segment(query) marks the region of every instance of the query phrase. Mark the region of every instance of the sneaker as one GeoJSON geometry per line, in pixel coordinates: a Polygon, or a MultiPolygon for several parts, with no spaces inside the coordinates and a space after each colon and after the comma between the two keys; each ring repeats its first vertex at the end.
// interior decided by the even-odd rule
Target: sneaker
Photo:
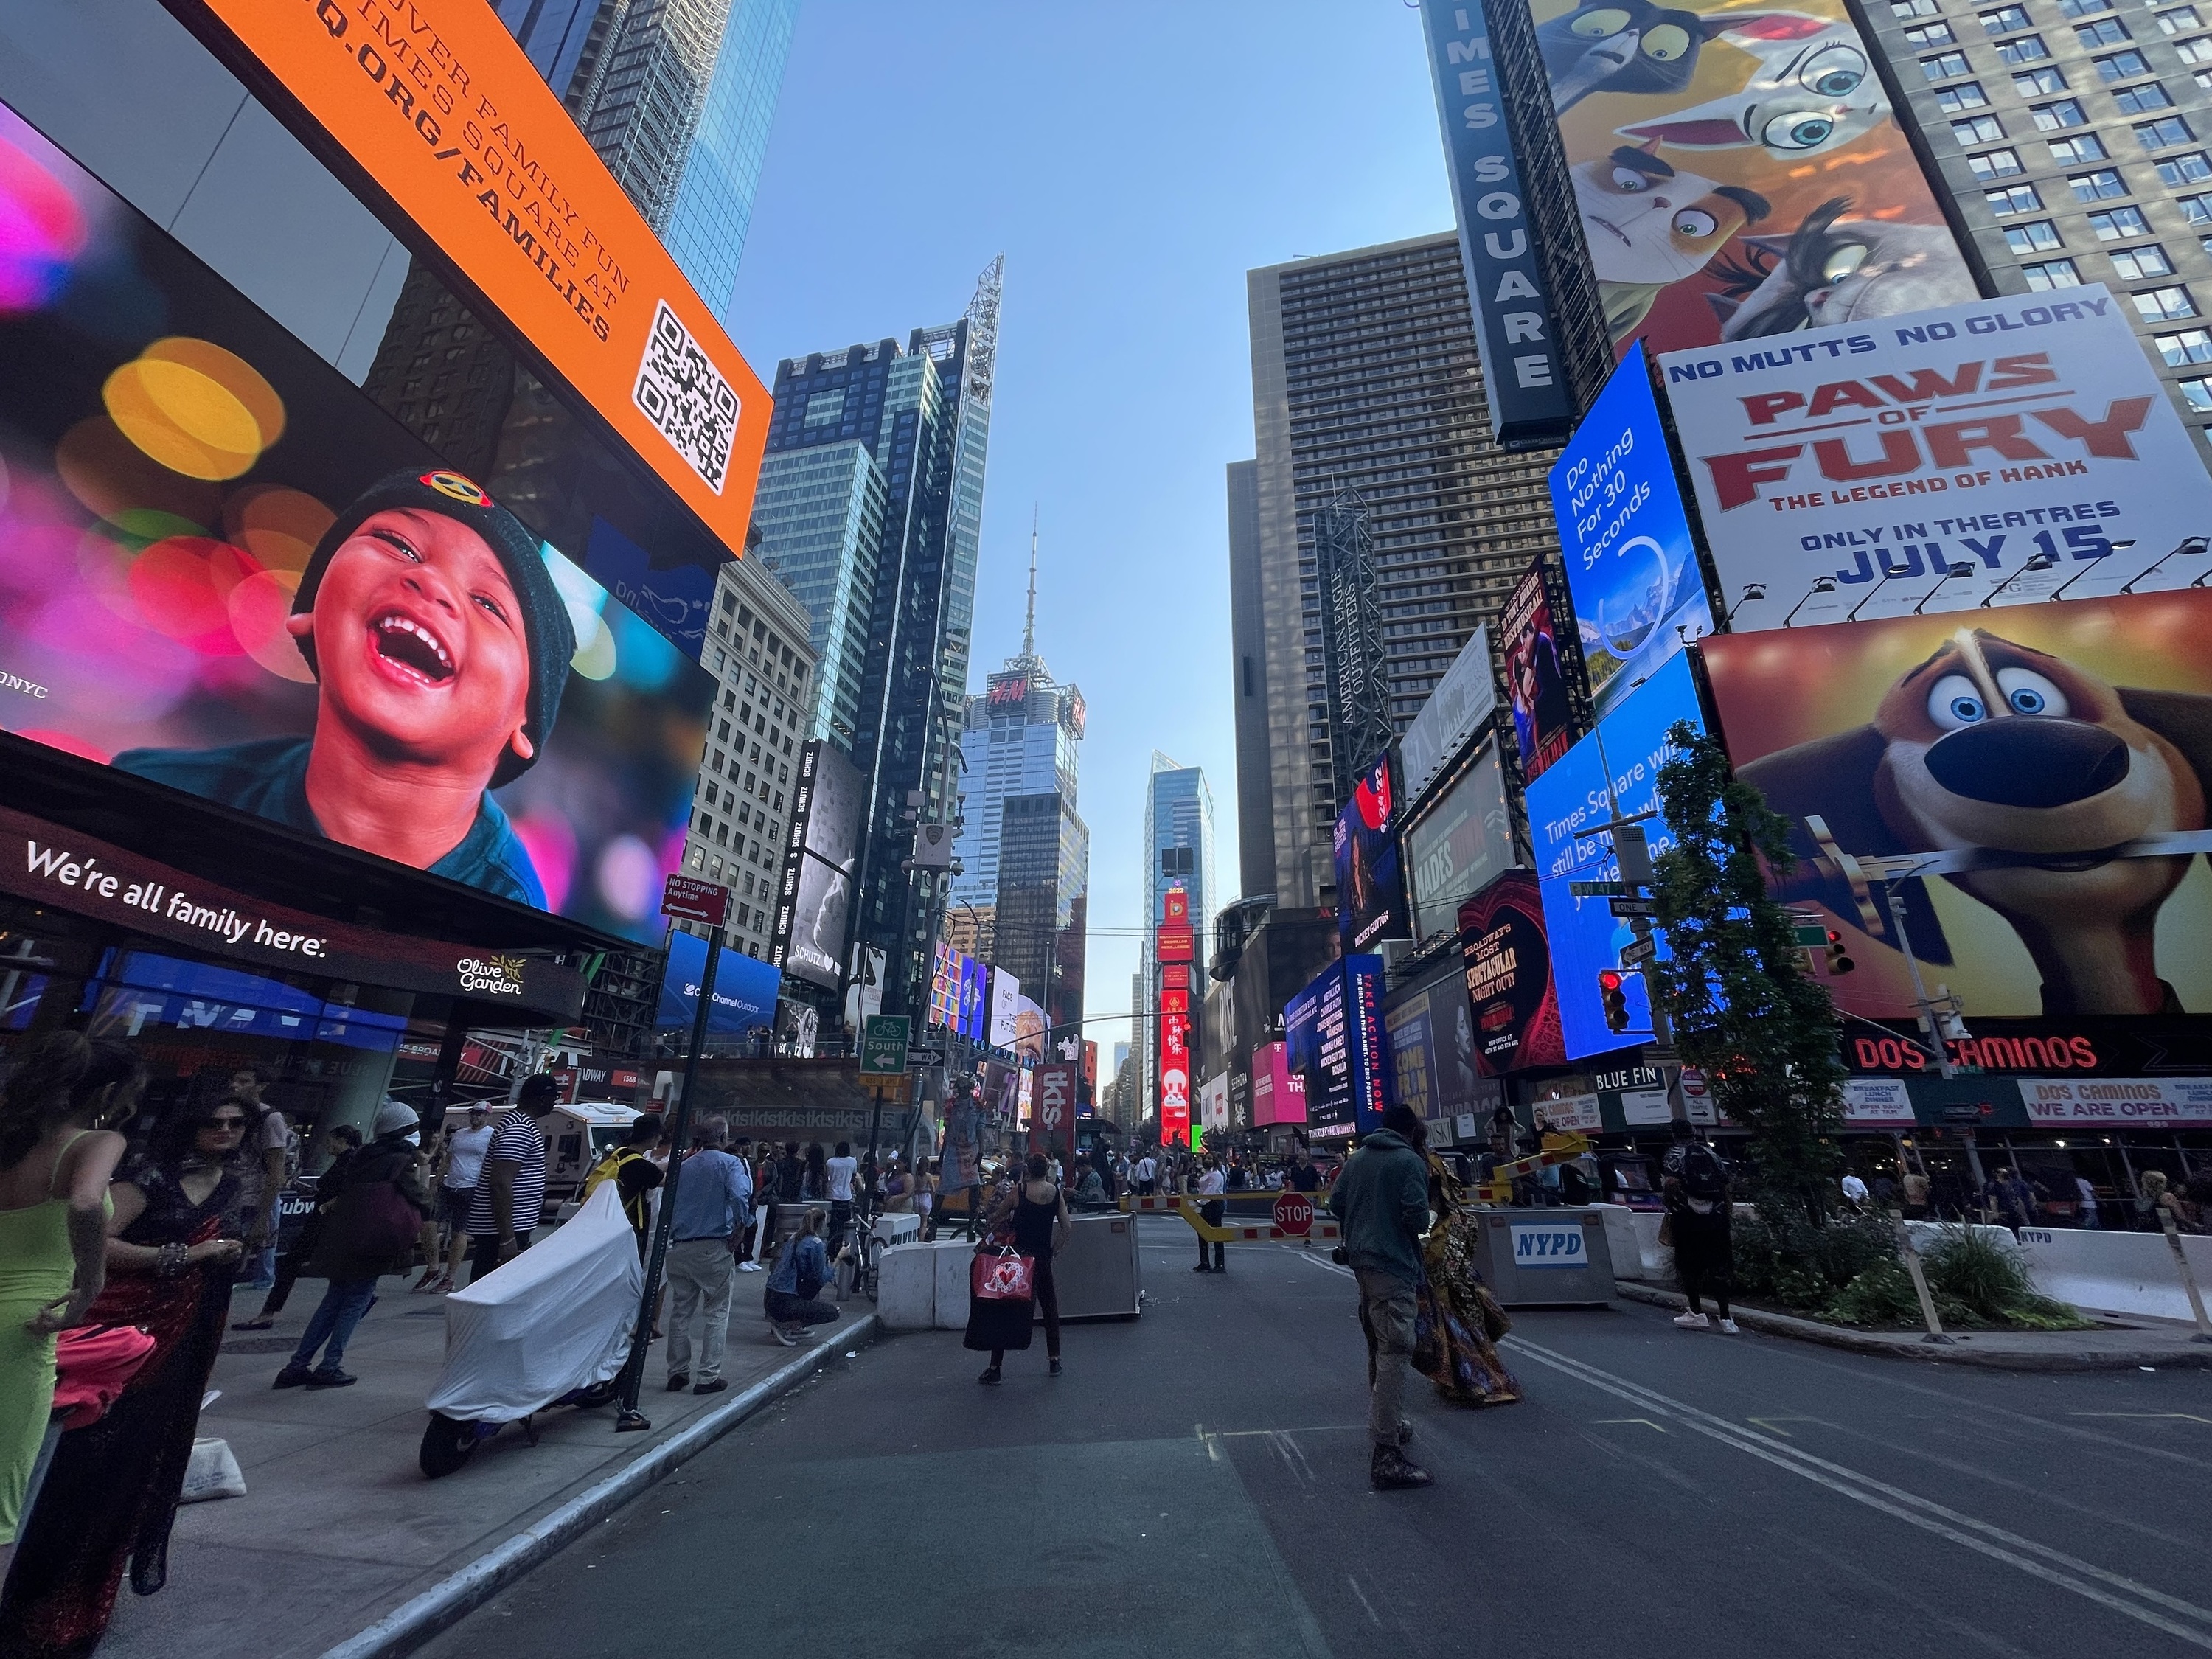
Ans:
{"type": "Polygon", "coordinates": [[[426,1271],[410,1288],[410,1294],[419,1294],[433,1291],[436,1287],[439,1274],[434,1268],[426,1271]]]}
{"type": "Polygon", "coordinates": [[[1686,1312],[1675,1316],[1673,1322],[1675,1326],[1686,1329],[1705,1330],[1712,1328],[1709,1316],[1702,1313],[1693,1314],[1686,1312]]]}
{"type": "Polygon", "coordinates": [[[783,1346],[789,1347],[799,1346],[799,1337],[792,1329],[783,1325],[771,1323],[771,1332],[775,1338],[783,1346]]]}
{"type": "Polygon", "coordinates": [[[978,1378],[979,1382],[988,1385],[997,1385],[1002,1381],[1000,1367],[994,1364],[988,1366],[980,1375],[978,1378]]]}
{"type": "Polygon", "coordinates": [[[305,1385],[311,1389],[325,1389],[353,1386],[358,1380],[356,1376],[333,1367],[325,1367],[309,1373],[305,1379],[305,1385]]]}
{"type": "Polygon", "coordinates": [[[1374,1449],[1370,1465],[1370,1483],[1377,1490],[1408,1490],[1433,1485],[1433,1477],[1426,1471],[1407,1459],[1397,1447],[1377,1445],[1374,1449]]]}
{"type": "Polygon", "coordinates": [[[1399,1425],[1399,1436],[1398,1443],[1401,1448],[1412,1443],[1415,1434],[1414,1425],[1411,1420],[1401,1417],[1399,1425]]]}
{"type": "Polygon", "coordinates": [[[758,1261],[744,1261],[738,1263],[738,1271],[746,1273],[757,1273],[764,1270],[758,1261]]]}
{"type": "Polygon", "coordinates": [[[680,1392],[690,1386],[690,1380],[688,1373],[677,1373],[669,1376],[666,1381],[666,1389],[670,1392],[680,1392]]]}
{"type": "Polygon", "coordinates": [[[1057,1376],[1062,1375],[1062,1359],[1058,1357],[1052,1357],[1049,1360],[1049,1376],[1057,1376]]]}
{"type": "Polygon", "coordinates": [[[312,1374],[307,1368],[289,1364],[280,1370],[271,1385],[273,1389],[284,1389],[300,1387],[307,1383],[312,1374]]]}
{"type": "Polygon", "coordinates": [[[1213,1270],[1206,1264],[1202,1262],[1194,1267],[1193,1272],[1202,1273],[1208,1273],[1213,1270]]]}
{"type": "Polygon", "coordinates": [[[233,1322],[231,1328],[235,1331],[262,1331],[272,1328],[275,1322],[272,1316],[258,1316],[252,1318],[233,1322]]]}
{"type": "Polygon", "coordinates": [[[723,1392],[729,1387],[726,1379],[719,1377],[701,1382],[693,1387],[692,1392],[696,1395],[705,1395],[723,1392]]]}
{"type": "Polygon", "coordinates": [[[1721,1317],[1717,1322],[1717,1328],[1720,1333],[1732,1335],[1740,1334],[1739,1327],[1731,1317],[1721,1317]]]}

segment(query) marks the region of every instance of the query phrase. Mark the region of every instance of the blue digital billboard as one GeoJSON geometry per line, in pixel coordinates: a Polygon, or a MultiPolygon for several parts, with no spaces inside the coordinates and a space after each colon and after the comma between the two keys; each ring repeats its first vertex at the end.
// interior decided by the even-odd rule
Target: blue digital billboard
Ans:
{"type": "MultiPolygon", "coordinates": [[[[1597,975],[1619,964],[1620,951],[1635,937],[1628,920],[1613,917],[1607,896],[1575,896],[1571,883],[1619,880],[1620,872],[1610,835],[1577,836],[1610,819],[1609,805],[1624,816],[1657,811],[1657,773],[1674,752],[1666,733],[1680,720],[1705,730],[1689,659],[1678,652],[1618,702],[1613,712],[1528,787],[1527,803],[1566,1054],[1570,1060],[1653,1040],[1650,1006],[1641,975],[1631,972],[1624,981],[1630,1021],[1626,1031],[1612,1032],[1605,1024],[1597,975]]],[[[1654,817],[1643,824],[1654,856],[1674,842],[1662,820],[1654,817]]],[[[1667,955],[1664,933],[1657,934],[1661,956],[1667,955]]]]}
{"type": "Polygon", "coordinates": [[[1381,957],[1362,953],[1333,962],[1285,1004],[1285,1037],[1287,1066],[1304,1077],[1309,1139],[1323,1141],[1377,1129],[1390,1094],[1388,1049],[1382,1016],[1384,971],[1381,957]]]}
{"type": "Polygon", "coordinates": [[[1714,631],[1714,621],[1640,341],[1620,365],[1551,470],[1549,482],[1566,574],[1596,714],[1600,719],[1688,641],[1714,631]]]}
{"type": "MultiPolygon", "coordinates": [[[[724,949],[718,962],[708,1020],[708,1033],[731,1035],[773,1023],[782,975],[778,969],[744,953],[724,949]]],[[[705,967],[707,941],[690,933],[677,930],[671,933],[664,981],[659,997],[656,1024],[661,1028],[678,1028],[687,1031],[696,1018],[699,988],[705,967]]]]}

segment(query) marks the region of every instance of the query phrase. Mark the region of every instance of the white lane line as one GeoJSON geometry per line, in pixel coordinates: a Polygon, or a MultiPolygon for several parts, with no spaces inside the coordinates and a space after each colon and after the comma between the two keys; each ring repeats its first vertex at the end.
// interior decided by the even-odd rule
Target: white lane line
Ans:
{"type": "Polygon", "coordinates": [[[1361,1589],[1355,1577],[1347,1572],[1346,1579],[1357,1598],[1370,1620],[1378,1629],[1382,1628],[1382,1622],[1372,1604],[1361,1589]]]}
{"type": "Polygon", "coordinates": [[[1508,1337],[1500,1344],[1596,1389],[1673,1418],[1693,1431],[1897,1518],[2212,1652],[2212,1634],[2175,1622],[2140,1602],[2149,1602],[2188,1618],[2212,1625],[2212,1612],[2080,1559],[1804,1451],[1519,1337],[1508,1337]],[[2118,1595],[2099,1587],[2101,1583],[2124,1593],[2118,1595]]]}

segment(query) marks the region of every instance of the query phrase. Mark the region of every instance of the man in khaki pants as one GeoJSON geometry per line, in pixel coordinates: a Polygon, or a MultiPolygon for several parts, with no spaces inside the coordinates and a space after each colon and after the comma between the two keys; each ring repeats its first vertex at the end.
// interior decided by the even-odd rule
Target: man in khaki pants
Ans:
{"type": "Polygon", "coordinates": [[[1432,1476],[1406,1456],[1401,1448],[1413,1431],[1403,1409],[1407,1373],[1415,1334],[1421,1239],[1429,1224],[1427,1170],[1423,1126],[1411,1109],[1401,1103],[1384,1111],[1382,1127],[1365,1136],[1331,1188],[1328,1207],[1343,1225],[1345,1258],[1356,1274],[1360,1293],[1360,1319],[1369,1348],[1370,1482],[1377,1490],[1403,1490],[1431,1485],[1432,1476]]]}
{"type": "Polygon", "coordinates": [[[683,1160],[677,1181],[666,1275],[673,1292],[668,1329],[668,1389],[673,1393],[690,1385],[696,1395],[723,1391],[727,1385],[721,1375],[730,1304],[735,1283],[734,1239],[744,1210],[747,1188],[743,1164],[726,1150],[729,1130],[726,1118],[708,1115],[696,1127],[695,1151],[683,1160]],[[696,1314],[702,1321],[697,1381],[692,1383],[691,1322],[696,1314]]]}

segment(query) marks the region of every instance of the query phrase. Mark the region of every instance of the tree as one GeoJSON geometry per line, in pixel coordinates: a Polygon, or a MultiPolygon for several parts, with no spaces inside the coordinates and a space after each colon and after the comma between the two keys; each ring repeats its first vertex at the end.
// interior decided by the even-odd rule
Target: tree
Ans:
{"type": "Polygon", "coordinates": [[[1840,1127],[1839,1086],[1844,1076],[1835,1012],[1826,988],[1807,975],[1791,916],[1770,894],[1768,874],[1785,874],[1792,863],[1786,823],[1753,787],[1735,779],[1720,742],[1681,721],[1668,734],[1677,751],[1657,775],[1662,813],[1675,844],[1655,859],[1656,921],[1667,933],[1670,957],[1657,963],[1660,989],[1684,1063],[1703,1069],[1719,1107],[1750,1132],[1761,1198],[1818,1224],[1841,1158],[1833,1140],[1840,1127]]]}

